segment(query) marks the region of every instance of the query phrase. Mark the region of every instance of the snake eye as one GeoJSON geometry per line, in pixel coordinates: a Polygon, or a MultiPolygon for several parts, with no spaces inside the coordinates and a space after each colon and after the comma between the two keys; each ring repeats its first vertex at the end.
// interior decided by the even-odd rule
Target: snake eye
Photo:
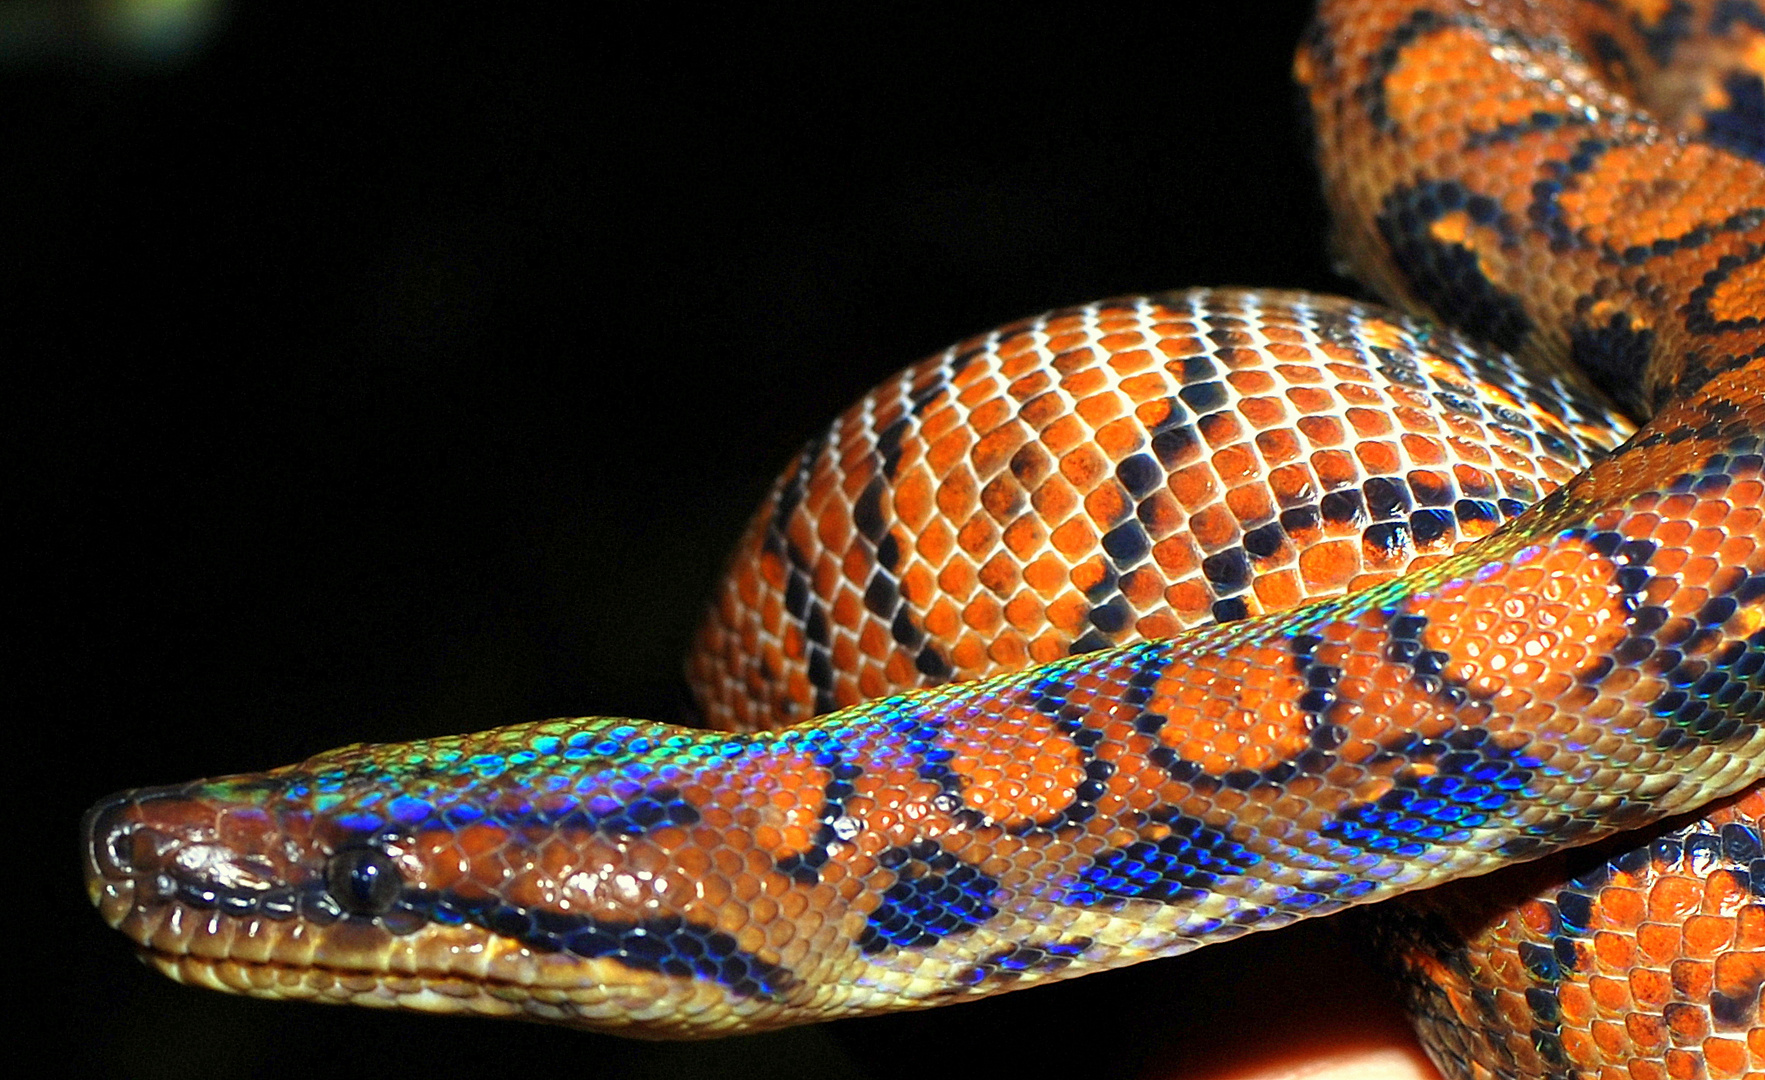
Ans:
{"type": "Polygon", "coordinates": [[[396,865],[385,852],[373,847],[351,847],[339,851],[330,858],[326,872],[328,891],[342,909],[349,914],[361,916],[379,915],[389,910],[399,895],[403,882],[396,865]]]}

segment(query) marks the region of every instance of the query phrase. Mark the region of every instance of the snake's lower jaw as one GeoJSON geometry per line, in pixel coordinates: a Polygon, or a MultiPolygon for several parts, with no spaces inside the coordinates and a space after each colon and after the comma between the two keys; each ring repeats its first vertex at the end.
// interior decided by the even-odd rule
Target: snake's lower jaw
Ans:
{"type": "Polygon", "coordinates": [[[172,954],[144,946],[138,952],[143,962],[166,977],[190,986],[262,998],[353,1005],[444,1014],[532,1020],[609,1031],[633,1038],[716,1037],[737,1029],[753,1030],[754,1026],[722,997],[695,1003],[657,994],[654,980],[635,984],[617,965],[605,962],[572,964],[568,978],[546,978],[543,970],[538,983],[508,982],[429,972],[394,974],[308,965],[251,962],[236,958],[213,959],[194,954],[172,954]],[[696,1005],[703,1019],[698,1027],[682,1031],[682,1009],[696,1005]]]}

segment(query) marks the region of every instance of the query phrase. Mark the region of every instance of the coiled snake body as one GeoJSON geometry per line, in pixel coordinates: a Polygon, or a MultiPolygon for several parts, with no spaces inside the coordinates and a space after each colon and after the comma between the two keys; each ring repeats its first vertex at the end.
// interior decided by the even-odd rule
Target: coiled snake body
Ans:
{"type": "Polygon", "coordinates": [[[1765,220],[1757,73],[1765,17],[1750,4],[1497,3],[1325,2],[1299,56],[1343,254],[1381,295],[1529,359],[1529,369],[1416,319],[1340,300],[1277,292],[1203,291],[1116,300],[1055,312],[965,342],[882,385],[804,449],[755,518],[702,632],[691,667],[712,732],[623,719],[558,720],[399,745],[346,747],[273,772],[122,793],[94,807],[85,826],[88,886],[101,911],[174,978],[239,992],[546,1019],[655,1037],[702,1036],[960,1000],[1164,955],[1616,836],[1723,798],[1713,810],[1534,876],[1525,895],[1434,889],[1392,916],[1386,930],[1435,1058],[1452,1075],[1742,1075],[1765,1067],[1759,778],[1765,747],[1765,332],[1758,326],[1765,220]],[[1609,455],[1608,412],[1569,370],[1571,359],[1646,425],[1609,455]]]}

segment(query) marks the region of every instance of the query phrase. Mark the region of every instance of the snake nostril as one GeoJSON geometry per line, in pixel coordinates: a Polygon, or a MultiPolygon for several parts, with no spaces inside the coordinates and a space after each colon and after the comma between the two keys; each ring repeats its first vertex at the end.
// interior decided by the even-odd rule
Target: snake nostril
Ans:
{"type": "Polygon", "coordinates": [[[89,809],[82,822],[83,847],[88,878],[118,879],[133,876],[137,871],[130,836],[140,821],[130,813],[137,807],[137,790],[128,790],[108,797],[89,809]]]}
{"type": "Polygon", "coordinates": [[[168,834],[158,826],[153,810],[176,811],[176,801],[185,799],[185,789],[177,787],[134,788],[117,793],[101,801],[88,810],[82,822],[82,845],[88,879],[118,881],[157,873],[168,842],[168,834]]]}

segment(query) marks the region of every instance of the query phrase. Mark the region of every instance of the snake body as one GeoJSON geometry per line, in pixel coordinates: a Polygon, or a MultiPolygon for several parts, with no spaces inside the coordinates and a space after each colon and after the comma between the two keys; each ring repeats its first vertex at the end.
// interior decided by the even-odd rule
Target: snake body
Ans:
{"type": "Polygon", "coordinates": [[[653,1037],[697,1037],[961,1000],[1135,962],[1545,856],[1528,878],[1427,892],[1382,925],[1437,1061],[1452,1075],[1744,1075],[1765,1066],[1759,824],[1765,731],[1765,330],[1760,329],[1765,182],[1744,93],[1765,20],[1751,4],[1325,1],[1299,55],[1344,258],[1383,296],[1528,359],[1527,368],[1428,322],[1337,299],[1228,289],[1127,298],[1053,312],[962,343],[880,386],[804,449],[754,519],[690,661],[710,731],[625,719],[558,720],[396,745],[343,747],[280,770],[113,795],[87,815],[87,885],[101,912],[173,978],[237,992],[544,1019],[653,1037]],[[1620,445],[1576,365],[1645,424],[1620,445]],[[1620,836],[1727,797],[1703,817],[1620,836]]]}

